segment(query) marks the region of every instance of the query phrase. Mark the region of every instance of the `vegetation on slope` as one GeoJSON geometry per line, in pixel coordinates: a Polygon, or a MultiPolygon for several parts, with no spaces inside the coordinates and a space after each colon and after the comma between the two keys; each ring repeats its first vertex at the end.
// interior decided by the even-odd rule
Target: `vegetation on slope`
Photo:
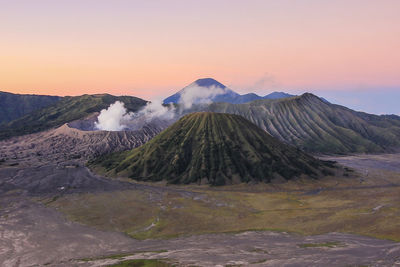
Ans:
{"type": "Polygon", "coordinates": [[[74,97],[65,97],[55,104],[39,110],[20,118],[0,127],[0,140],[14,136],[43,131],[53,127],[57,127],[71,121],[83,118],[92,113],[101,111],[116,101],[122,101],[125,105],[128,111],[136,111],[146,104],[147,102],[139,98],[128,96],[114,96],[106,94],[100,94],[96,95],[85,95],[74,97]]]}
{"type": "Polygon", "coordinates": [[[144,145],[131,151],[109,155],[96,161],[109,172],[127,176],[136,180],[151,181],[158,181],[165,180],[170,183],[179,184],[197,183],[202,184],[221,185],[245,182],[269,182],[276,178],[283,178],[287,180],[304,175],[316,177],[322,172],[325,174],[329,172],[325,167],[325,163],[281,142],[242,117],[230,114],[209,113],[196,113],[185,116],[166,130],[144,145]]]}
{"type": "Polygon", "coordinates": [[[293,145],[309,152],[324,153],[372,153],[390,151],[400,148],[400,117],[393,115],[378,116],[354,111],[345,107],[324,102],[317,96],[307,93],[297,97],[274,100],[259,100],[244,104],[214,103],[205,109],[210,111],[237,114],[246,118],[280,140],[293,145]]]}
{"type": "Polygon", "coordinates": [[[60,100],[62,98],[57,96],[37,95],[32,95],[14,94],[0,91],[0,124],[7,123],[23,116],[34,111],[53,104],[60,100]]]}

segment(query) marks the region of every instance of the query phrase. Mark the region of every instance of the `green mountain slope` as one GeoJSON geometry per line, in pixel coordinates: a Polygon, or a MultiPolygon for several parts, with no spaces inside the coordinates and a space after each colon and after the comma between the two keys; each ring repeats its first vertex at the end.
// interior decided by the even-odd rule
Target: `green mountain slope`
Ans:
{"type": "Polygon", "coordinates": [[[37,95],[16,94],[4,92],[0,92],[0,124],[7,123],[23,116],[34,111],[53,104],[60,100],[62,98],[57,96],[37,95]]]}
{"type": "Polygon", "coordinates": [[[325,153],[351,153],[395,151],[400,148],[400,117],[392,115],[380,116],[357,112],[342,106],[331,104],[323,101],[315,95],[307,93],[297,97],[274,100],[257,100],[250,103],[242,104],[214,103],[204,109],[208,111],[237,114],[246,118],[280,140],[298,147],[308,152],[325,153]]]}
{"type": "Polygon", "coordinates": [[[106,94],[99,94],[97,95],[85,95],[73,97],[65,97],[55,104],[36,111],[0,127],[0,140],[3,139],[14,136],[26,134],[43,131],[53,127],[57,127],[71,121],[83,118],[92,113],[101,111],[116,101],[122,101],[127,109],[130,111],[136,111],[145,105],[147,102],[139,98],[128,96],[114,96],[106,94]]]}
{"type": "Polygon", "coordinates": [[[325,163],[310,156],[293,147],[284,144],[241,116],[217,113],[193,113],[185,116],[160,134],[144,145],[131,151],[114,154],[98,159],[95,163],[105,168],[109,173],[127,176],[136,180],[149,181],[158,181],[165,180],[170,183],[179,184],[197,183],[202,184],[221,185],[245,182],[269,182],[276,178],[283,178],[287,180],[304,175],[316,177],[323,173],[329,173],[325,163]]]}

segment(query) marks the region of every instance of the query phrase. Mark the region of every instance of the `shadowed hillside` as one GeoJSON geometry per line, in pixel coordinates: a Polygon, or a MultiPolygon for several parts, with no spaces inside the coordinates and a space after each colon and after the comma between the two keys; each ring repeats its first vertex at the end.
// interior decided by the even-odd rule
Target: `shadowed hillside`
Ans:
{"type": "Polygon", "coordinates": [[[211,104],[206,110],[217,112],[229,113],[241,115],[257,125],[272,135],[287,143],[294,145],[308,152],[327,153],[348,153],[393,151],[400,148],[400,117],[392,115],[378,116],[354,111],[345,107],[328,103],[313,94],[306,93],[298,97],[274,100],[257,100],[250,103],[242,104],[216,103],[211,104]]]}
{"type": "Polygon", "coordinates": [[[6,123],[21,117],[25,115],[34,111],[53,104],[63,98],[57,96],[37,95],[15,94],[0,91],[0,124],[6,123]]]}
{"type": "Polygon", "coordinates": [[[127,176],[136,180],[151,181],[158,181],[165,180],[170,183],[179,184],[187,184],[192,183],[218,185],[232,184],[244,182],[269,182],[275,179],[283,178],[287,180],[303,175],[318,177],[321,173],[328,174],[325,163],[310,156],[293,147],[284,144],[241,116],[217,113],[193,113],[185,116],[146,144],[131,151],[109,155],[94,162],[103,166],[111,173],[127,176]]]}
{"type": "Polygon", "coordinates": [[[73,97],[65,97],[55,104],[39,110],[20,118],[0,127],[0,140],[14,136],[38,132],[63,125],[65,123],[84,118],[95,112],[99,112],[103,109],[107,108],[116,101],[120,101],[124,103],[128,111],[136,111],[145,105],[147,102],[139,98],[128,96],[114,96],[106,94],[99,94],[97,95],[85,95],[73,97]]]}

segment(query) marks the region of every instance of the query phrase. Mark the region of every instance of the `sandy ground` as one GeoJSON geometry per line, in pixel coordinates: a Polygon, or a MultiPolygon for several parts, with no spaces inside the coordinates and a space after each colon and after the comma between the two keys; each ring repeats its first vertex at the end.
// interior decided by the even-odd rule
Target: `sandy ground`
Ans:
{"type": "MultiPolygon", "coordinates": [[[[392,266],[400,262],[395,260],[400,254],[400,247],[396,244],[358,236],[335,233],[324,235],[308,237],[295,236],[285,233],[263,232],[246,232],[232,235],[225,234],[196,236],[168,241],[163,241],[163,247],[171,249],[162,253],[141,253],[137,255],[124,257],[126,259],[145,258],[170,259],[178,259],[178,263],[187,266],[247,265],[262,266],[340,266],[368,264],[370,266],[392,266]],[[304,244],[322,244],[327,242],[338,242],[337,247],[303,248],[304,244]]],[[[113,263],[118,261],[106,259],[91,262],[86,265],[91,266],[113,263]]]]}
{"type": "MultiPolygon", "coordinates": [[[[108,180],[93,174],[84,167],[52,165],[29,167],[0,167],[0,266],[102,266],[117,262],[122,259],[100,258],[109,255],[127,253],[124,259],[143,258],[165,258],[184,266],[250,265],[259,266],[393,266],[400,265],[400,243],[349,234],[335,233],[306,237],[286,233],[264,232],[250,232],[231,234],[202,235],[162,240],[152,240],[138,241],[119,233],[101,231],[69,221],[60,213],[34,200],[43,197],[60,196],[71,193],[115,191],[128,188],[140,190],[153,190],[157,193],[160,188],[108,180]],[[316,244],[336,241],[337,246],[305,247],[301,244],[316,244]],[[78,260],[91,257],[90,261],[78,260]]],[[[400,155],[364,156],[338,157],[330,158],[350,167],[363,171],[380,169],[400,172],[400,155]]],[[[184,194],[193,192],[180,192],[184,194]]]]}
{"type": "Polygon", "coordinates": [[[141,241],[135,240],[118,233],[98,231],[85,226],[70,222],[56,211],[18,196],[8,196],[7,203],[12,198],[13,202],[4,207],[3,197],[1,202],[2,208],[0,219],[1,236],[0,243],[0,260],[1,266],[34,266],[38,265],[63,266],[102,266],[120,261],[122,259],[94,259],[105,255],[128,254],[123,259],[146,258],[168,259],[185,266],[211,266],[233,264],[270,266],[336,266],[361,265],[365,264],[369,266],[393,266],[400,263],[400,247],[398,243],[359,236],[337,233],[306,237],[284,233],[266,232],[249,232],[234,234],[220,234],[185,237],[165,240],[151,240],[141,241]],[[322,244],[327,242],[337,242],[336,246],[331,248],[327,247],[303,248],[301,244],[322,244]],[[79,260],[92,257],[91,261],[79,260]],[[139,251],[149,251],[144,253],[139,251]]]}
{"type": "Polygon", "coordinates": [[[354,168],[360,171],[377,170],[383,170],[387,171],[400,172],[400,153],[398,154],[390,154],[368,155],[364,154],[364,155],[340,156],[332,156],[322,157],[323,159],[332,160],[336,161],[341,164],[349,167],[354,168]]]}

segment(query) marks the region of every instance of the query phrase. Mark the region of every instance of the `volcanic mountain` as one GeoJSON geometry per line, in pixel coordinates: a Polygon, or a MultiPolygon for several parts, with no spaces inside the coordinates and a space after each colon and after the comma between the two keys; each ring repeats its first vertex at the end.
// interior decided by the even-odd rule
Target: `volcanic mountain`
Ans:
{"type": "Polygon", "coordinates": [[[70,162],[77,162],[82,163],[99,156],[119,151],[126,151],[142,145],[158,134],[167,127],[159,123],[155,123],[151,122],[147,123],[137,130],[111,131],[93,130],[86,129],[86,126],[90,126],[97,117],[98,113],[95,113],[86,118],[68,123],[56,128],[36,133],[14,137],[0,141],[0,160],[9,164],[16,162],[25,166],[40,166],[57,163],[58,164],[64,164],[70,162]]]}
{"type": "Polygon", "coordinates": [[[171,96],[170,96],[164,100],[164,104],[176,103],[175,104],[180,102],[182,95],[187,94],[194,95],[198,94],[200,99],[202,92],[208,91],[210,95],[206,98],[214,102],[221,102],[237,104],[250,102],[259,99],[275,99],[282,98],[291,97],[292,95],[285,93],[279,92],[275,92],[270,94],[263,97],[258,95],[254,93],[250,93],[242,95],[235,92],[216,80],[211,78],[202,78],[204,79],[199,79],[185,87],[183,89],[171,96]],[[199,93],[192,92],[197,90],[199,93]]]}
{"type": "Polygon", "coordinates": [[[134,112],[146,105],[147,101],[135,97],[127,96],[115,96],[107,94],[98,94],[94,95],[86,95],[71,97],[65,97],[53,104],[37,110],[6,124],[0,126],[0,140],[15,136],[39,132],[53,128],[62,126],[63,124],[78,120],[83,119],[95,113],[107,108],[116,101],[122,101],[129,112],[134,112]]]}
{"type": "Polygon", "coordinates": [[[116,174],[129,177],[136,180],[147,181],[158,181],[165,180],[169,183],[178,184],[188,184],[192,183],[218,185],[254,182],[269,182],[275,179],[283,179],[287,180],[304,175],[312,177],[330,173],[327,167],[328,163],[316,159],[309,155],[281,142],[241,116],[228,114],[205,112],[188,114],[144,145],[132,150],[103,157],[94,162],[105,168],[111,175],[116,174]]]}

